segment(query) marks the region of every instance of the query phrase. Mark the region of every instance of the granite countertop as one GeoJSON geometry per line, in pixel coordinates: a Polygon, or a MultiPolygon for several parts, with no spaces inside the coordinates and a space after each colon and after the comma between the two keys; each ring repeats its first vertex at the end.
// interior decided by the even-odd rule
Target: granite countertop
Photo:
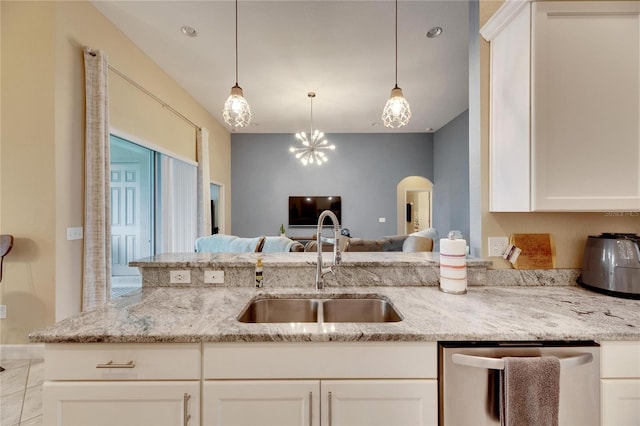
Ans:
{"type": "Polygon", "coordinates": [[[350,287],[330,288],[320,291],[310,288],[266,288],[259,291],[252,288],[182,288],[166,287],[144,288],[116,299],[108,305],[73,317],[31,334],[30,341],[48,343],[63,342],[78,343],[101,342],[274,342],[381,341],[522,340],[640,340],[640,300],[629,300],[602,295],[576,286],[547,286],[511,287],[474,286],[464,295],[445,294],[434,286],[397,287],[350,287]],[[251,298],[261,294],[277,297],[281,295],[310,295],[327,298],[340,294],[360,295],[374,294],[389,298],[403,317],[403,321],[394,323],[320,323],[244,324],[235,319],[251,298]]]}

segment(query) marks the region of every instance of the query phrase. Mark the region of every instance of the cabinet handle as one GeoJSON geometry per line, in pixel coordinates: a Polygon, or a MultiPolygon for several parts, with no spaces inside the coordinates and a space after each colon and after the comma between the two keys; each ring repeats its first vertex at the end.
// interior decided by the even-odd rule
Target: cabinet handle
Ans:
{"type": "Polygon", "coordinates": [[[309,392],[309,426],[312,426],[313,424],[313,410],[312,405],[313,407],[313,401],[312,392],[309,392]]]}
{"type": "Polygon", "coordinates": [[[328,392],[328,426],[332,426],[332,392],[328,392]]]}
{"type": "Polygon", "coordinates": [[[183,398],[183,426],[187,426],[188,423],[191,417],[191,416],[188,412],[188,402],[191,397],[188,393],[184,393],[183,398]]]}
{"type": "Polygon", "coordinates": [[[124,368],[126,369],[135,367],[135,362],[132,360],[125,364],[117,364],[112,361],[110,361],[105,364],[98,364],[97,363],[96,368],[120,368],[120,369],[124,368]]]}

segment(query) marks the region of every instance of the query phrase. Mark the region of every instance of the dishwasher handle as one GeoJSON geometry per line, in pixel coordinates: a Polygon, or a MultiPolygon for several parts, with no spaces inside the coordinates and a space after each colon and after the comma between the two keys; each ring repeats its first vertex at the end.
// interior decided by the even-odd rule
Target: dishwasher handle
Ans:
{"type": "MultiPolygon", "coordinates": [[[[452,354],[452,360],[455,364],[473,367],[498,370],[504,370],[504,361],[502,358],[482,357],[463,354],[452,354]]],[[[591,363],[593,360],[593,355],[590,353],[583,353],[573,356],[559,359],[561,368],[566,368],[575,367],[591,363]]]]}

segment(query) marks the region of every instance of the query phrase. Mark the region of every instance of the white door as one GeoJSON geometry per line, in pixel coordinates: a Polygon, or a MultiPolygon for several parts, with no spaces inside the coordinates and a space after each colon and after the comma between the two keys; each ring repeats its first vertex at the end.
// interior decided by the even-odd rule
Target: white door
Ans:
{"type": "Polygon", "coordinates": [[[319,380],[278,380],[276,381],[205,381],[203,388],[203,426],[247,426],[251,425],[270,426],[319,426],[319,380]]]}
{"type": "Polygon", "coordinates": [[[112,267],[112,276],[138,275],[138,269],[127,266],[129,262],[141,257],[141,245],[145,243],[141,238],[142,229],[141,216],[141,167],[139,163],[111,163],[110,178],[111,199],[112,267]]]}
{"type": "Polygon", "coordinates": [[[129,381],[97,382],[71,382],[46,382],[43,386],[43,425],[48,426],[164,426],[196,426],[200,424],[200,402],[199,381],[189,382],[133,382],[129,381]]]}
{"type": "Polygon", "coordinates": [[[421,426],[438,424],[438,392],[436,380],[324,380],[321,383],[322,400],[321,401],[323,424],[329,424],[333,426],[354,426],[358,425],[377,426],[421,426]]]}

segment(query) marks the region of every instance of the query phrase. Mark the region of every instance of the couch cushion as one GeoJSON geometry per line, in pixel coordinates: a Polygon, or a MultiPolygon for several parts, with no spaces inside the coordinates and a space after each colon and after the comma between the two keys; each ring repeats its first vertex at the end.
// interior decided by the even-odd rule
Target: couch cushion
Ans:
{"type": "Polygon", "coordinates": [[[228,253],[251,252],[259,252],[264,242],[264,237],[247,238],[243,238],[231,235],[219,234],[214,234],[214,235],[199,237],[195,242],[195,252],[218,253],[228,253]]]}
{"type": "Polygon", "coordinates": [[[432,251],[433,249],[433,241],[431,238],[418,236],[408,236],[405,240],[402,247],[402,252],[409,252],[432,251]]]}

